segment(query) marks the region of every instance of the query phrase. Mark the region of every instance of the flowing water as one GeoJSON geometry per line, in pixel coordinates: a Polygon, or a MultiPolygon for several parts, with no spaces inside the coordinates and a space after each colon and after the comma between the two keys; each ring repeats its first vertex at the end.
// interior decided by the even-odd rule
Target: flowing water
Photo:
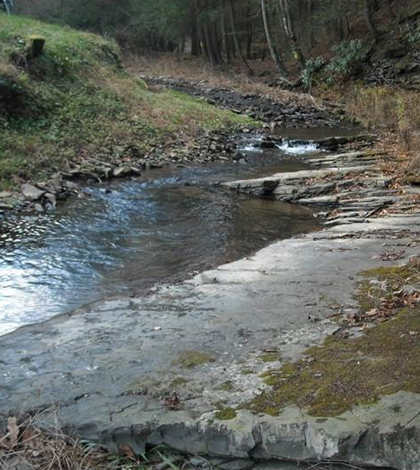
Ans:
{"type": "Polygon", "coordinates": [[[266,199],[261,199],[237,194],[218,187],[215,182],[260,176],[281,171],[290,171],[308,168],[303,157],[292,155],[316,150],[312,147],[300,148],[294,152],[284,148],[261,152],[248,146],[247,163],[219,163],[206,166],[172,169],[153,170],[139,179],[84,187],[82,198],[74,198],[54,212],[44,214],[6,217],[0,221],[0,334],[4,334],[26,324],[43,321],[55,315],[66,312],[101,298],[119,295],[131,295],[160,283],[177,281],[192,273],[246,256],[274,241],[317,229],[318,223],[309,209],[266,199]]]}

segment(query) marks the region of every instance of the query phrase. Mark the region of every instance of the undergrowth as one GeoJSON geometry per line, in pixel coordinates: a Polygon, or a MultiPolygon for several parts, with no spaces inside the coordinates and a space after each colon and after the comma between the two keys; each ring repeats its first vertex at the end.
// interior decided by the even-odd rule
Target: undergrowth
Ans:
{"type": "Polygon", "coordinates": [[[375,130],[390,131],[396,140],[394,149],[404,157],[402,164],[407,178],[420,177],[420,96],[417,92],[389,86],[364,87],[356,85],[351,89],[342,93],[349,113],[361,120],[364,125],[375,130]]]}

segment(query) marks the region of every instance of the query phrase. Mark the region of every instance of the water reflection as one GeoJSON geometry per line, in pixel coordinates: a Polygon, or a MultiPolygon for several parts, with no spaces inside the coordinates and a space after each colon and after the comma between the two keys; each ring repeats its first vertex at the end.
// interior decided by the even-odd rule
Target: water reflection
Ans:
{"type": "Polygon", "coordinates": [[[224,164],[176,170],[163,170],[141,180],[112,183],[110,187],[97,185],[85,188],[86,198],[75,199],[52,214],[6,218],[0,221],[0,335],[10,331],[21,325],[41,321],[106,296],[136,292],[161,282],[173,282],[190,272],[205,269],[246,255],[276,240],[314,229],[318,225],[310,210],[273,201],[240,196],[213,185],[214,181],[251,177],[275,171],[306,168],[305,164],[276,150],[248,157],[248,164],[224,164]]]}

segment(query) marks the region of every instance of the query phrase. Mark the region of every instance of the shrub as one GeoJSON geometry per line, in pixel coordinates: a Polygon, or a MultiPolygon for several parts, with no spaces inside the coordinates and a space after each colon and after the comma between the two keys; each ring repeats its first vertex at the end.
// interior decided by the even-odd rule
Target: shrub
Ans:
{"type": "Polygon", "coordinates": [[[368,47],[362,40],[356,39],[357,40],[344,41],[340,43],[333,48],[335,55],[327,65],[325,69],[327,80],[330,84],[335,82],[337,79],[342,80],[348,79],[351,76],[358,72],[363,64],[366,60],[368,55],[368,47]]]}
{"type": "Polygon", "coordinates": [[[302,82],[304,87],[305,91],[310,92],[312,87],[312,83],[314,78],[314,75],[318,72],[324,67],[325,63],[325,59],[321,57],[317,57],[315,58],[311,58],[306,61],[305,67],[301,75],[302,82]]]}

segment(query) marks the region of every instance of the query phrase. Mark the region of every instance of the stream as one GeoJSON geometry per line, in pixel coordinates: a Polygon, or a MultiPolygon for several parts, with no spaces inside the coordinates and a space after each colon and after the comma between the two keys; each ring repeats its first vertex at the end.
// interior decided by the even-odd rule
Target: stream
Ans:
{"type": "Polygon", "coordinates": [[[134,295],[157,284],[179,281],[192,274],[251,254],[275,241],[315,230],[319,225],[310,209],[266,199],[255,198],[226,191],[214,184],[216,182],[262,176],[271,173],[307,169],[303,156],[317,151],[313,145],[294,147],[284,145],[277,149],[263,151],[255,147],[255,142],[248,141],[244,146],[247,163],[215,163],[211,165],[182,168],[168,168],[146,172],[140,179],[115,181],[83,187],[82,197],[75,197],[53,212],[33,215],[10,215],[0,220],[0,335],[10,332],[23,325],[45,321],[55,315],[68,312],[99,299],[120,295],[134,295]]]}

